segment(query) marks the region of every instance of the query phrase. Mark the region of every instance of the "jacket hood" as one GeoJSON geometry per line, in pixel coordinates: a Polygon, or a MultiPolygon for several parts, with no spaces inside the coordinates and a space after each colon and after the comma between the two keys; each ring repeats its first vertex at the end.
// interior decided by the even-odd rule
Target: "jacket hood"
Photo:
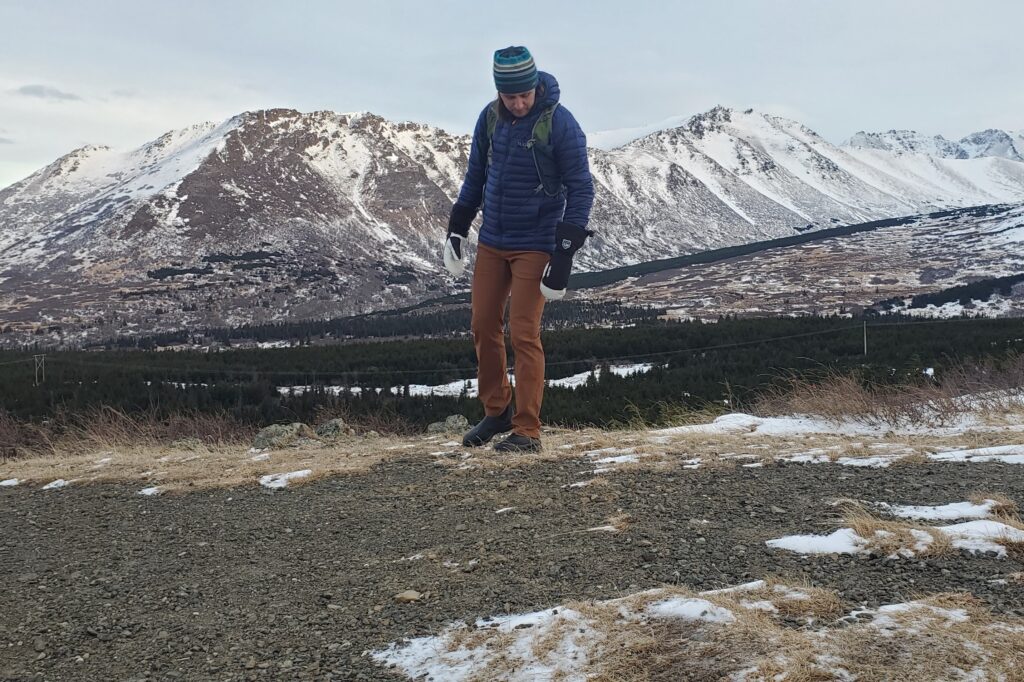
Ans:
{"type": "Polygon", "coordinates": [[[539,82],[538,86],[541,90],[542,94],[538,92],[538,97],[530,113],[534,113],[550,107],[558,103],[560,96],[560,90],[559,85],[555,77],[548,73],[542,71],[538,72],[539,82]]]}

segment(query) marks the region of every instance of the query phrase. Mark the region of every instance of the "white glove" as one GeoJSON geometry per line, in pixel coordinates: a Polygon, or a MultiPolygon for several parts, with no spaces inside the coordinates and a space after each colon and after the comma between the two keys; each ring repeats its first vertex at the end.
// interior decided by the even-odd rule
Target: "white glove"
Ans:
{"type": "Polygon", "coordinates": [[[465,264],[463,259],[464,253],[464,249],[463,244],[467,241],[465,237],[455,233],[449,233],[446,238],[443,250],[443,256],[445,267],[452,276],[459,277],[465,272],[465,264]]]}

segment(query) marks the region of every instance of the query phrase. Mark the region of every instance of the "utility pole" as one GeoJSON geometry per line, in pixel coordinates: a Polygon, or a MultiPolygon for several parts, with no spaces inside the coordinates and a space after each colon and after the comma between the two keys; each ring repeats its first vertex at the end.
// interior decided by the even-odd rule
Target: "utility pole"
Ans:
{"type": "Polygon", "coordinates": [[[45,354],[38,354],[34,355],[33,354],[35,371],[35,376],[34,385],[38,386],[45,382],[45,354]]]}

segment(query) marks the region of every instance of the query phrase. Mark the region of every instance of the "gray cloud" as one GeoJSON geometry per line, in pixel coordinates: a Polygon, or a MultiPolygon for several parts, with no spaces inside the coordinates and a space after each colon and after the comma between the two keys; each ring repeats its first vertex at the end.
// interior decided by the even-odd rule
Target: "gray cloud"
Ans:
{"type": "Polygon", "coordinates": [[[128,88],[129,89],[116,89],[111,91],[111,95],[118,97],[123,97],[127,98],[139,96],[139,92],[137,90],[128,88]]]}
{"type": "Polygon", "coordinates": [[[43,99],[60,100],[64,101],[69,100],[81,100],[81,97],[73,93],[68,93],[47,85],[37,84],[29,84],[17,88],[14,92],[24,95],[43,99]]]}
{"type": "Polygon", "coordinates": [[[14,140],[4,137],[0,137],[0,144],[14,144],[14,140]]]}

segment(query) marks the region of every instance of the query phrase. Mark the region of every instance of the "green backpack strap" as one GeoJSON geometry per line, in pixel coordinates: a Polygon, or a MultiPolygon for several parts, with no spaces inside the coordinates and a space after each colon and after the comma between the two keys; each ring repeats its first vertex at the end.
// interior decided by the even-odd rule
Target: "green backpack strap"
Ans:
{"type": "MultiPolygon", "coordinates": [[[[527,145],[531,150],[540,181],[537,191],[542,191],[549,196],[557,196],[561,190],[561,180],[550,143],[554,113],[559,104],[557,103],[543,111],[535,123],[532,130],[532,136],[527,145]]],[[[493,138],[499,117],[498,112],[498,101],[496,98],[487,109],[486,131],[487,153],[487,169],[491,166],[492,160],[493,138]]]]}
{"type": "Polygon", "coordinates": [[[547,196],[556,197],[562,190],[562,179],[555,159],[554,150],[550,143],[554,113],[560,103],[556,103],[544,110],[535,122],[528,145],[531,150],[540,183],[537,189],[538,192],[543,191],[547,196]]]}
{"type": "Polygon", "coordinates": [[[490,168],[492,157],[492,142],[498,119],[498,101],[496,98],[487,109],[487,126],[486,130],[487,150],[487,163],[486,167],[490,168]]]}
{"type": "Polygon", "coordinates": [[[554,105],[544,110],[534,125],[532,132],[532,138],[531,143],[549,144],[554,113],[559,104],[555,103],[554,105]]]}

